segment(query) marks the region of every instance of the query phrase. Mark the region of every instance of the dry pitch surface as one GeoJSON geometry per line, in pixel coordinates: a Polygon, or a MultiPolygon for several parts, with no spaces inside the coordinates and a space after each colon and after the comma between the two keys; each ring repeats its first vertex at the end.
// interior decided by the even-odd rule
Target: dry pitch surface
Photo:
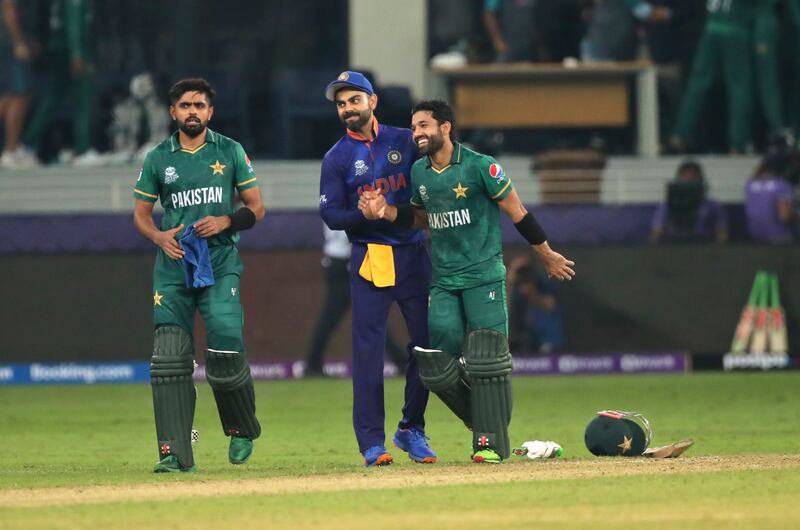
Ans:
{"type": "Polygon", "coordinates": [[[795,469],[800,468],[800,454],[785,455],[737,455],[692,457],[685,456],[678,459],[658,460],[639,458],[608,458],[573,460],[528,461],[518,460],[497,466],[487,465],[452,466],[440,465],[370,469],[360,473],[334,475],[298,476],[235,480],[204,480],[200,474],[195,481],[174,483],[21,489],[0,491],[0,507],[12,507],[27,508],[139,501],[165,501],[170,499],[236,496],[274,496],[321,492],[367,491],[421,487],[565,480],[587,478],[650,475],[667,475],[732,471],[795,469]]]}

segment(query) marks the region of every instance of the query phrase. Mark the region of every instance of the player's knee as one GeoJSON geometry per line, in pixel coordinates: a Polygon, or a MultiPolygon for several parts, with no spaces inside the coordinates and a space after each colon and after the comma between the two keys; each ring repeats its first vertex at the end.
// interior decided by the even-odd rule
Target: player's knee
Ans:
{"type": "Polygon", "coordinates": [[[465,369],[469,377],[479,379],[509,376],[512,370],[513,364],[506,335],[493,329],[479,329],[470,333],[465,341],[464,352],[465,369]]]}
{"type": "Polygon", "coordinates": [[[156,328],[154,336],[154,348],[150,366],[151,378],[156,378],[190,376],[193,372],[194,368],[193,348],[191,336],[181,327],[172,325],[167,325],[156,328]]]}
{"type": "Polygon", "coordinates": [[[413,354],[417,361],[420,378],[426,388],[431,391],[436,392],[442,391],[458,385],[464,380],[465,375],[463,367],[458,359],[451,354],[438,350],[415,348],[413,354]]]}
{"type": "Polygon", "coordinates": [[[247,363],[244,352],[232,350],[220,350],[209,348],[206,353],[206,377],[210,385],[217,390],[229,390],[241,387],[248,383],[251,377],[249,366],[247,363]]]}

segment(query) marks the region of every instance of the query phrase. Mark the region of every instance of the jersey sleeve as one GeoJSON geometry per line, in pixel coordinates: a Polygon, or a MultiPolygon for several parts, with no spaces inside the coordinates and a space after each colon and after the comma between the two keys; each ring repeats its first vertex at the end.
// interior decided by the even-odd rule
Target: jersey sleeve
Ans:
{"type": "Polygon", "coordinates": [[[480,176],[481,182],[486,191],[488,196],[493,200],[498,201],[502,200],[514,189],[510,179],[505,173],[501,165],[493,158],[487,156],[476,162],[480,176]]]}
{"type": "Polygon", "coordinates": [[[412,190],[412,194],[410,200],[410,204],[415,207],[421,208],[425,206],[420,195],[419,187],[415,185],[415,181],[419,181],[419,177],[415,178],[415,174],[418,175],[420,170],[417,167],[416,162],[411,168],[411,173],[410,182],[412,190]]]}
{"type": "Polygon", "coordinates": [[[236,142],[234,155],[235,163],[235,172],[236,186],[239,191],[243,191],[257,186],[258,183],[252,163],[242,146],[236,142]]]}
{"type": "Polygon", "coordinates": [[[134,187],[133,193],[134,199],[141,200],[148,202],[157,202],[160,192],[160,183],[157,176],[157,170],[154,161],[154,156],[151,151],[146,157],[134,187]]]}
{"type": "Polygon", "coordinates": [[[324,157],[321,169],[319,207],[320,215],[327,226],[333,230],[349,230],[357,227],[367,220],[359,209],[348,209],[347,202],[348,193],[346,184],[344,171],[341,165],[333,154],[329,153],[324,157]]]}

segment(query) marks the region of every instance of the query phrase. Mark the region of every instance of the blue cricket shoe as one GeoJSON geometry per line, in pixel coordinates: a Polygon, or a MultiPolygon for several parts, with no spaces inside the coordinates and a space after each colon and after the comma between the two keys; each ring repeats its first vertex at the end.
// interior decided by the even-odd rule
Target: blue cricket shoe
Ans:
{"type": "Polygon", "coordinates": [[[408,453],[409,458],[418,463],[435,463],[437,460],[437,454],[432,450],[427,441],[428,439],[424,432],[417,429],[412,428],[408,429],[398,429],[393,436],[393,442],[395,446],[408,453]]]}
{"type": "Polygon", "coordinates": [[[374,446],[363,452],[366,467],[381,466],[392,464],[393,459],[384,446],[374,446]]]}

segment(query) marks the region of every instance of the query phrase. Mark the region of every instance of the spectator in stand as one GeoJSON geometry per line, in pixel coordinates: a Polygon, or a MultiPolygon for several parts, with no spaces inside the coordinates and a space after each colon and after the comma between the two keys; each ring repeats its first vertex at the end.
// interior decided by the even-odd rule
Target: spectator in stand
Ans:
{"type": "Polygon", "coordinates": [[[50,32],[45,57],[48,79],[45,89],[23,138],[25,145],[33,151],[37,151],[42,138],[57,112],[65,103],[65,98],[72,103],[73,143],[75,158],[71,161],[76,165],[97,165],[102,163],[102,158],[93,147],[92,131],[94,116],[94,67],[91,46],[93,18],[93,0],[52,0],[50,7],[50,32]]]}
{"type": "Polygon", "coordinates": [[[534,18],[534,11],[536,4],[536,0],[485,0],[483,16],[484,25],[488,34],[495,53],[495,63],[523,62],[537,62],[536,49],[537,34],[534,18]]]}
{"type": "Polygon", "coordinates": [[[637,41],[636,28],[637,20],[652,23],[664,23],[672,20],[672,12],[669,7],[642,0],[593,0],[586,5],[584,17],[588,24],[586,35],[582,43],[582,58],[584,62],[627,61],[635,59],[637,55],[637,41]]]}
{"type": "Polygon", "coordinates": [[[756,241],[772,243],[789,243],[793,240],[792,223],[794,216],[794,195],[792,185],[784,178],[790,166],[790,154],[786,148],[773,143],[769,148],[754,176],[745,184],[745,207],[748,227],[750,235],[756,241]]]}
{"type": "Polygon", "coordinates": [[[549,354],[563,347],[564,339],[562,316],[556,294],[554,282],[547,277],[529,256],[520,256],[511,261],[508,274],[509,326],[509,337],[510,347],[519,352],[549,354]]]}
{"type": "Polygon", "coordinates": [[[10,169],[33,168],[36,164],[36,158],[19,143],[24,126],[25,120],[32,96],[32,63],[38,51],[38,45],[33,37],[37,3],[32,1],[0,0],[0,73],[0,123],[4,123],[5,143],[0,160],[0,167],[10,169]]]}
{"type": "Polygon", "coordinates": [[[679,167],[674,178],[667,186],[667,200],[658,206],[653,219],[651,231],[651,241],[656,242],[666,241],[675,242],[701,242],[705,241],[726,242],[729,238],[727,217],[720,203],[707,197],[707,185],[702,167],[696,161],[686,160],[679,167]]]}

